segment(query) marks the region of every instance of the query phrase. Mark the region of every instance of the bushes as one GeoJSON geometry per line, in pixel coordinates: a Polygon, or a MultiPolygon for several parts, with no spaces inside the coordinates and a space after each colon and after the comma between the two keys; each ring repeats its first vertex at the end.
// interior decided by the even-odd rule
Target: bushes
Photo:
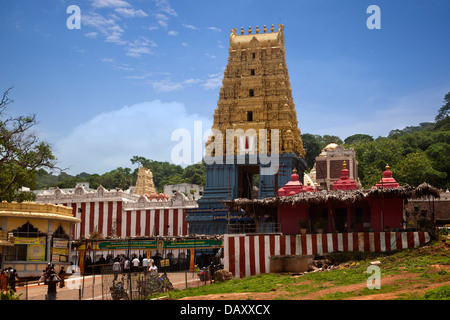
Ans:
{"type": "Polygon", "coordinates": [[[425,293],[424,298],[426,300],[450,300],[450,285],[445,285],[438,288],[430,290],[425,293]]]}

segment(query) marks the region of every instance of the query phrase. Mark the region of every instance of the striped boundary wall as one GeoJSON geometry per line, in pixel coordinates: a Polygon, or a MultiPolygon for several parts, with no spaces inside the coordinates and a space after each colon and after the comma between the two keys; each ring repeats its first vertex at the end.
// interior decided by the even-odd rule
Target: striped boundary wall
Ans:
{"type": "Polygon", "coordinates": [[[75,239],[89,236],[92,232],[97,231],[101,233],[105,236],[112,236],[115,228],[115,235],[121,237],[146,236],[180,236],[188,234],[188,225],[186,221],[186,208],[168,207],[147,208],[130,210],[123,208],[123,201],[97,201],[93,202],[61,203],[65,206],[72,207],[74,216],[82,220],[79,225],[74,225],[72,231],[75,239]]]}
{"type": "Polygon", "coordinates": [[[426,232],[375,232],[373,233],[337,233],[292,235],[270,234],[257,234],[253,235],[239,234],[234,235],[230,234],[224,235],[224,268],[233,274],[236,278],[241,278],[270,272],[270,257],[274,255],[320,255],[337,251],[382,252],[398,250],[417,247],[430,241],[430,235],[426,232]]]}

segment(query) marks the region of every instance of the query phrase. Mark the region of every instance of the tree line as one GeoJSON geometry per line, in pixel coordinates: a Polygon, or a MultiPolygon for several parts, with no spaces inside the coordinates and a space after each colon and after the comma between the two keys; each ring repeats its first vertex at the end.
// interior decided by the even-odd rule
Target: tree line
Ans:
{"type": "Polygon", "coordinates": [[[203,162],[187,166],[186,168],[166,162],[155,161],[139,156],[135,156],[130,160],[132,164],[138,164],[137,169],[124,168],[120,167],[103,174],[90,174],[84,172],[73,176],[63,172],[57,175],[44,171],[39,174],[34,189],[63,188],[73,188],[78,182],[88,182],[90,188],[97,189],[100,185],[107,189],[113,189],[118,188],[124,190],[136,185],[138,171],[140,166],[150,169],[153,175],[153,181],[158,192],[162,192],[165,185],[184,183],[196,184],[204,186],[206,180],[205,173],[205,166],[203,162]]]}
{"type": "Polygon", "coordinates": [[[343,141],[338,137],[307,134],[302,135],[306,156],[308,171],[312,169],[316,158],[324,147],[331,142],[341,144],[346,148],[354,148],[358,165],[358,176],[364,188],[369,188],[379,181],[386,165],[389,165],[396,181],[402,185],[407,184],[415,186],[425,182],[444,190],[450,188],[450,92],[445,95],[443,106],[439,109],[434,122],[421,123],[417,126],[409,126],[403,129],[398,129],[390,131],[387,137],[379,137],[375,139],[371,136],[366,134],[355,134],[348,137],[343,141]]]}
{"type": "MultiPolygon", "coordinates": [[[[138,165],[135,169],[120,167],[103,174],[82,173],[72,176],[57,166],[57,160],[53,154],[50,145],[44,141],[40,141],[32,128],[37,124],[36,115],[12,117],[7,116],[5,110],[14,101],[9,98],[10,88],[4,92],[0,104],[0,201],[13,201],[34,200],[34,194],[30,192],[22,192],[20,187],[27,187],[33,190],[55,187],[64,188],[73,188],[77,182],[88,182],[91,188],[97,188],[101,185],[107,189],[119,188],[124,190],[136,184],[138,168],[142,166],[152,170],[153,180],[158,192],[162,192],[164,185],[186,183],[205,185],[206,176],[205,163],[201,162],[184,168],[167,162],[156,161],[140,156],[135,156],[130,160],[133,165],[138,165]]],[[[416,186],[425,182],[442,189],[450,188],[450,92],[445,95],[443,106],[439,109],[434,121],[391,131],[387,137],[374,138],[366,134],[355,134],[343,140],[335,136],[327,135],[301,134],[306,154],[307,171],[311,170],[317,157],[325,146],[331,142],[354,148],[358,164],[359,178],[364,188],[369,188],[379,181],[386,165],[389,164],[396,180],[401,184],[416,186]]]]}

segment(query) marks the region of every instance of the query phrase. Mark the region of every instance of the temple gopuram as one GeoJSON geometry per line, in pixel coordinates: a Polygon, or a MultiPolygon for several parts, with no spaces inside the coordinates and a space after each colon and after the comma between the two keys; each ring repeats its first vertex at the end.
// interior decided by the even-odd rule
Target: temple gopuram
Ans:
{"type": "MultiPolygon", "coordinates": [[[[188,211],[189,234],[220,234],[233,232],[229,225],[255,225],[253,221],[225,208],[221,201],[239,198],[253,199],[274,196],[279,187],[287,183],[290,176],[284,173],[297,170],[302,178],[306,164],[304,159],[305,155],[292,94],[285,54],[284,26],[280,24],[275,32],[273,25],[269,31],[265,26],[261,32],[257,26],[253,33],[250,27],[246,35],[242,27],[239,35],[234,28],[230,36],[228,65],[225,70],[212,128],[212,133],[206,144],[206,184],[202,198],[198,202],[199,207],[188,211]]],[[[269,221],[259,221],[258,226],[266,231],[273,230],[269,221]]]]}

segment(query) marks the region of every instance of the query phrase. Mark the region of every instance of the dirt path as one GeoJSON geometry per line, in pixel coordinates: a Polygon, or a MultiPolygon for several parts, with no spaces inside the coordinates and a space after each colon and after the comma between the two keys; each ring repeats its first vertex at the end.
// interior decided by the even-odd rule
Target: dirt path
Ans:
{"type": "MultiPolygon", "coordinates": [[[[286,299],[303,300],[315,300],[320,299],[330,294],[355,292],[355,296],[347,299],[350,300],[390,300],[398,298],[402,294],[415,294],[422,295],[428,290],[436,288],[443,285],[450,285],[450,281],[433,284],[428,284],[418,277],[418,274],[404,272],[396,275],[387,275],[381,278],[381,286],[388,285],[398,284],[403,288],[405,284],[409,289],[400,289],[396,291],[385,293],[377,293],[375,291],[368,295],[358,295],[358,292],[362,292],[366,287],[366,283],[361,283],[343,286],[334,286],[322,284],[323,289],[307,294],[300,294],[296,296],[292,296],[292,292],[284,291],[282,287],[271,292],[257,293],[247,292],[249,293],[240,293],[218,294],[183,298],[182,300],[258,300],[286,299]]],[[[300,282],[299,285],[303,285],[307,282],[300,282]]]]}

